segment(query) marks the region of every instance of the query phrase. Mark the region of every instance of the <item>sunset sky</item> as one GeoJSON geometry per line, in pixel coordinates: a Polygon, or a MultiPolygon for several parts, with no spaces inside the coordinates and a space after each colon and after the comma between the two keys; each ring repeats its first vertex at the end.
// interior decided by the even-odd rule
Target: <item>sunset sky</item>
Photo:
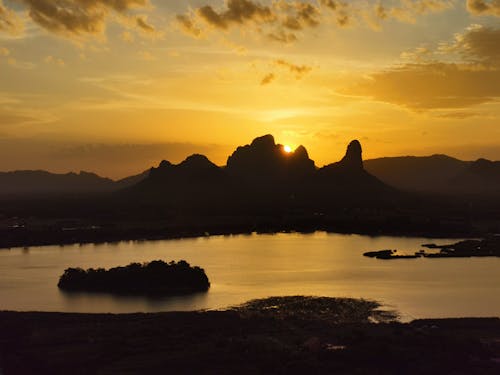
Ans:
{"type": "Polygon", "coordinates": [[[0,170],[43,169],[58,172],[89,170],[114,179],[139,172],[166,159],[176,163],[193,153],[202,153],[221,166],[236,146],[251,142],[253,138],[271,132],[279,143],[295,146],[304,145],[318,166],[340,159],[349,140],[360,139],[367,159],[381,156],[446,154],[468,160],[483,157],[500,160],[500,0],[391,0],[385,1],[281,0],[0,0],[0,170]]]}

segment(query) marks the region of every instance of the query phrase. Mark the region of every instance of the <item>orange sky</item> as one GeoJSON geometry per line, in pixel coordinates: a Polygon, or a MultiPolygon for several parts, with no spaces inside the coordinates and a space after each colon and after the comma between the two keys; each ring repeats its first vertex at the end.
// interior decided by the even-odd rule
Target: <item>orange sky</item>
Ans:
{"type": "Polygon", "coordinates": [[[0,0],[0,170],[43,169],[59,172],[89,170],[115,178],[142,171],[164,159],[177,163],[193,152],[203,153],[221,166],[235,147],[250,142],[255,137],[271,132],[278,142],[295,147],[303,143],[318,166],[340,159],[349,140],[357,138],[363,143],[365,157],[443,153],[466,159],[500,159],[500,2],[496,0],[390,0],[386,1],[280,0],[206,0],[180,1],[140,0],[61,0],[56,8],[51,0],[0,0]]]}

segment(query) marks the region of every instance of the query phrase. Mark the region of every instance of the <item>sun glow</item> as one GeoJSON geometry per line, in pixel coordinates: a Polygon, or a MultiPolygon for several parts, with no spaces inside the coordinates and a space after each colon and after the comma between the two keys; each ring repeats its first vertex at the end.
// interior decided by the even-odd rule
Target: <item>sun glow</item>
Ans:
{"type": "Polygon", "coordinates": [[[291,153],[292,151],[292,150],[291,146],[287,145],[285,145],[284,148],[283,148],[286,153],[291,153]]]}

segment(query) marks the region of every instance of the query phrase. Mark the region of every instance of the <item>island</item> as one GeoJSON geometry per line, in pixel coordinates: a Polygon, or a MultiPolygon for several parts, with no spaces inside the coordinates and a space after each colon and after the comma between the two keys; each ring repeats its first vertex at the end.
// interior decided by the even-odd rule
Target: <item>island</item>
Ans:
{"type": "Polygon", "coordinates": [[[399,259],[432,258],[453,258],[476,257],[500,257],[500,235],[492,235],[483,239],[470,239],[457,242],[452,244],[438,245],[433,243],[423,244],[422,247],[432,250],[439,251],[437,252],[426,252],[425,250],[421,250],[412,254],[398,254],[396,250],[387,250],[369,251],[364,253],[363,256],[384,260],[399,259]]]}
{"type": "Polygon", "coordinates": [[[373,258],[386,260],[391,259],[414,259],[420,257],[420,253],[416,253],[413,255],[403,255],[397,254],[397,250],[380,250],[376,251],[372,251],[366,252],[362,255],[373,258]]]}
{"type": "Polygon", "coordinates": [[[59,280],[58,287],[62,290],[68,292],[96,292],[137,295],[171,295],[188,294],[198,292],[206,292],[210,286],[209,280],[203,269],[197,266],[192,267],[184,259],[178,262],[172,261],[168,263],[160,260],[156,260],[148,263],[132,263],[124,267],[117,267],[106,270],[102,268],[95,269],[67,268],[59,280]]]}

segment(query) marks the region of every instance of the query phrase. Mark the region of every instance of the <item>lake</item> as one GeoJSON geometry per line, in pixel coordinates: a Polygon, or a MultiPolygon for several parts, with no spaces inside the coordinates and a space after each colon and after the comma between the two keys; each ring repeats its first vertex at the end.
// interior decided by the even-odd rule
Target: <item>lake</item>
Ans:
{"type": "Polygon", "coordinates": [[[500,316],[500,258],[407,259],[387,261],[362,257],[364,251],[387,249],[396,249],[412,253],[419,250],[424,243],[453,243],[457,240],[333,234],[318,232],[310,234],[242,235],[173,240],[115,243],[111,244],[35,247],[23,249],[0,250],[0,310],[84,312],[150,312],[223,308],[257,298],[282,295],[307,295],[345,297],[360,297],[377,300],[401,313],[404,320],[427,317],[500,316]],[[190,296],[163,298],[151,298],[90,294],[66,294],[57,289],[58,278],[67,267],[104,268],[157,259],[168,261],[184,259],[193,265],[198,265],[205,269],[212,285],[209,292],[190,296]]]}

